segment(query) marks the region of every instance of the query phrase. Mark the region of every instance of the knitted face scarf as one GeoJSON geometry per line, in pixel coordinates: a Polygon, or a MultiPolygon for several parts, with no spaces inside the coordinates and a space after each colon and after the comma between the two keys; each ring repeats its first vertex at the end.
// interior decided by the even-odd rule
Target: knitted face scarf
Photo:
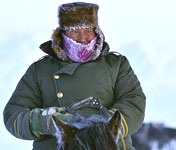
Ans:
{"type": "Polygon", "coordinates": [[[97,37],[94,38],[90,43],[86,44],[77,43],[77,42],[68,37],[63,33],[62,34],[63,40],[64,50],[69,59],[75,62],[79,62],[83,63],[88,61],[91,60],[93,52],[94,52],[96,43],[97,41],[97,37]]]}

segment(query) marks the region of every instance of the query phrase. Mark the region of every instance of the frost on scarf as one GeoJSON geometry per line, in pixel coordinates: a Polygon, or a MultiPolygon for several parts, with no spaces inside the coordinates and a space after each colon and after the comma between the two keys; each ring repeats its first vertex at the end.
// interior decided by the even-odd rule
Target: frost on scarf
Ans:
{"type": "Polygon", "coordinates": [[[79,62],[83,63],[88,61],[92,59],[93,52],[95,51],[95,46],[97,41],[97,37],[94,38],[90,43],[86,44],[77,43],[77,42],[68,37],[63,33],[62,33],[64,48],[64,50],[69,59],[75,62],[79,62]]]}

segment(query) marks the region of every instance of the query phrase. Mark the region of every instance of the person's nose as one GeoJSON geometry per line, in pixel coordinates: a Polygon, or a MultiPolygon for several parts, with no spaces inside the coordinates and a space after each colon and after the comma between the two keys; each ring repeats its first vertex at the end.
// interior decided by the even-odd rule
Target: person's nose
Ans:
{"type": "Polygon", "coordinates": [[[88,44],[88,42],[85,35],[83,34],[85,33],[80,33],[78,37],[78,38],[77,42],[83,44],[88,44]]]}

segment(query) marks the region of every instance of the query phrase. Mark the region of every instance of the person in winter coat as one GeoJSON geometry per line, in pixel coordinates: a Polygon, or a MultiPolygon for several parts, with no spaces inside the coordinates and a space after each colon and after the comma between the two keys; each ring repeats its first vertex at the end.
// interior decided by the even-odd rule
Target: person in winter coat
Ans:
{"type": "MultiPolygon", "coordinates": [[[[60,5],[58,13],[59,26],[54,32],[52,36],[52,40],[43,43],[40,47],[47,55],[32,64],[28,69],[19,82],[14,92],[4,110],[4,122],[7,129],[11,134],[18,138],[28,140],[34,140],[33,147],[34,150],[55,150],[57,146],[56,138],[52,134],[55,130],[51,123],[51,116],[55,116],[62,121],[68,121],[73,115],[68,113],[64,114],[60,113],[63,109],[65,107],[89,97],[96,97],[100,99],[103,106],[107,108],[112,113],[118,110],[121,115],[122,136],[123,136],[127,150],[135,150],[131,141],[131,134],[135,133],[141,126],[144,118],[145,108],[145,97],[140,84],[126,57],[118,53],[116,54],[109,52],[109,47],[105,40],[103,33],[99,27],[97,14],[98,10],[98,5],[88,3],[77,2],[60,5]]],[[[86,116],[89,116],[96,113],[93,109],[86,108],[81,113],[86,116]]]]}

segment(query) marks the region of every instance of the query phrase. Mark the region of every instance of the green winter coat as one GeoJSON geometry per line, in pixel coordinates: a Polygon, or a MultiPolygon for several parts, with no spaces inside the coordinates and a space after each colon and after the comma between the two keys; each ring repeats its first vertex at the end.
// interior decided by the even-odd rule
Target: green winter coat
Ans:
{"type": "MultiPolygon", "coordinates": [[[[120,55],[116,55],[112,53],[108,53],[103,55],[96,59],[96,60],[81,64],[79,63],[74,63],[70,61],[65,62],[54,58],[57,58],[51,54],[44,57],[30,66],[18,84],[12,96],[4,109],[4,119],[5,125],[9,132],[18,138],[29,140],[34,140],[33,149],[36,150],[56,150],[57,143],[55,138],[51,136],[44,136],[37,138],[31,133],[29,124],[30,117],[29,115],[31,110],[37,108],[46,108],[54,106],[60,107],[69,105],[89,97],[94,96],[102,100],[102,105],[111,111],[118,109],[121,113],[123,134],[127,148],[127,150],[134,150],[131,141],[131,134],[135,133],[140,128],[144,118],[145,102],[145,97],[139,82],[130,65],[126,57],[120,55]]],[[[85,115],[90,115],[96,113],[91,109],[85,109],[81,112],[85,115]]]]}

